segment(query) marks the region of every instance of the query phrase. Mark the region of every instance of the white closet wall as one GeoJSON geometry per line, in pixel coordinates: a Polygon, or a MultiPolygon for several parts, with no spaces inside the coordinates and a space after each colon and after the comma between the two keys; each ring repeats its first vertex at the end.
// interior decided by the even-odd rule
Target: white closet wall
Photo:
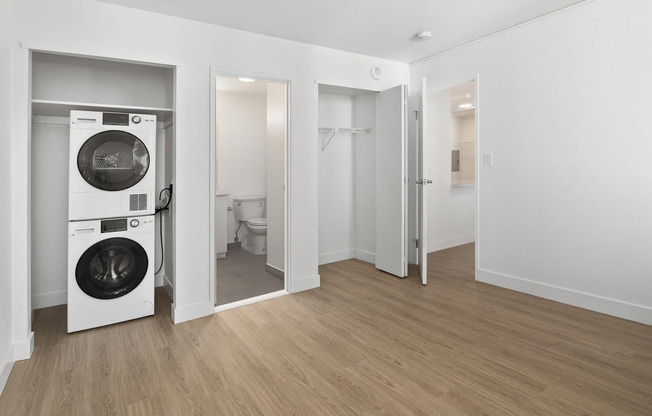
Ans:
{"type": "Polygon", "coordinates": [[[357,258],[374,263],[375,257],[375,145],[373,129],[375,122],[375,93],[356,90],[329,87],[319,93],[319,126],[323,128],[359,128],[372,129],[369,133],[355,134],[345,131],[335,133],[325,149],[321,150],[333,133],[319,132],[319,265],[351,258],[357,258]]]}

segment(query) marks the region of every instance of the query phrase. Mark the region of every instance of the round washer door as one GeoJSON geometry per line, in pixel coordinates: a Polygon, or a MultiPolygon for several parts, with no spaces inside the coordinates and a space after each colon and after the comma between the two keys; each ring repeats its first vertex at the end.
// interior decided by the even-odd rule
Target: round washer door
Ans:
{"type": "Polygon", "coordinates": [[[84,252],[77,263],[75,274],[77,283],[81,290],[90,296],[99,299],[113,299],[126,295],[137,287],[145,277],[148,267],[148,259],[147,254],[141,245],[129,238],[116,237],[97,242],[84,252]]]}
{"type": "Polygon", "coordinates": [[[150,159],[148,150],[142,141],[131,133],[115,130],[108,130],[96,134],[89,138],[81,147],[78,153],[77,160],[78,169],[82,177],[91,185],[96,188],[107,191],[120,191],[131,187],[138,183],[147,173],[150,163],[150,159]]]}

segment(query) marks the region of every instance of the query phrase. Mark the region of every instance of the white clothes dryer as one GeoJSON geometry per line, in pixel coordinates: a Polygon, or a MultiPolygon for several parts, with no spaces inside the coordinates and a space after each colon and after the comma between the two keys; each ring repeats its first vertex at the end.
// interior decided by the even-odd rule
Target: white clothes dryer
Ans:
{"type": "Polygon", "coordinates": [[[69,221],[154,214],[155,210],[156,138],[156,115],[79,111],[73,110],[70,114],[69,212],[69,221]]]}
{"type": "Polygon", "coordinates": [[[145,216],[69,222],[68,251],[68,304],[67,329],[68,333],[153,315],[154,309],[155,216],[145,216]]]}

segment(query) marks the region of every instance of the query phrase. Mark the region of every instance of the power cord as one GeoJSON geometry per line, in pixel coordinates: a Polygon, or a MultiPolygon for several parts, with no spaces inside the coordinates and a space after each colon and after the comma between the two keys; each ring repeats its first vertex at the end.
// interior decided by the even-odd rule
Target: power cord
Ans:
{"type": "MultiPolygon", "coordinates": [[[[155,209],[155,214],[165,211],[169,210],[169,206],[171,202],[173,191],[173,184],[170,184],[168,188],[165,188],[160,191],[158,198],[160,202],[164,192],[168,192],[167,200],[164,206],[155,209]]],[[[163,232],[163,228],[162,225],[164,216],[163,218],[162,214],[159,219],[159,232],[161,252],[161,263],[157,270],[156,269],[155,275],[159,273],[163,266],[164,262],[163,232]]]]}

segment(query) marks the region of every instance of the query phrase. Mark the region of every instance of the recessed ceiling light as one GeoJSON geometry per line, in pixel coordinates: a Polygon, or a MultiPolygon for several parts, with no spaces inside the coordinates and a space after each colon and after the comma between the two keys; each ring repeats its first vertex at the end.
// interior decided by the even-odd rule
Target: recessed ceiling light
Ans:
{"type": "Polygon", "coordinates": [[[238,78],[238,79],[243,82],[254,82],[255,80],[251,78],[241,77],[238,78]]]}
{"type": "Polygon", "coordinates": [[[466,109],[474,107],[472,103],[463,103],[465,104],[460,104],[458,107],[462,109],[466,109]]]}
{"type": "Polygon", "coordinates": [[[429,31],[421,31],[415,35],[416,38],[423,41],[431,39],[432,35],[433,34],[429,31]]]}

